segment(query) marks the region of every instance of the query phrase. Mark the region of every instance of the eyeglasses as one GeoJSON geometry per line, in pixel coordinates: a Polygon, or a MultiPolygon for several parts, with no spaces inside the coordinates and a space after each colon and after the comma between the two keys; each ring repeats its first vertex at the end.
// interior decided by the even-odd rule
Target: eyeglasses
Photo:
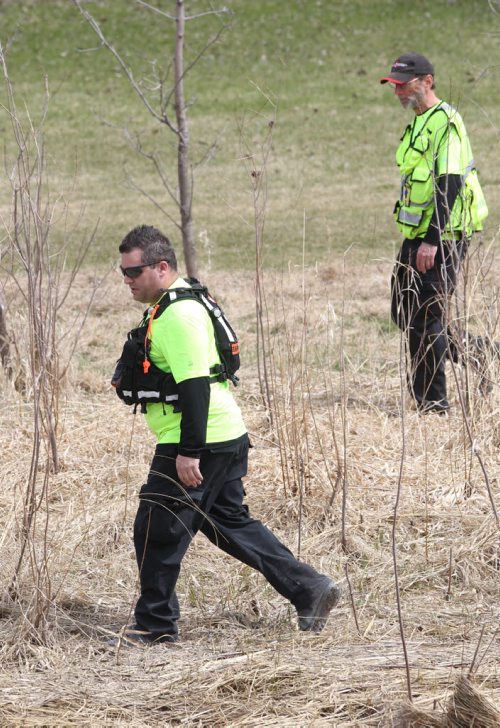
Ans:
{"type": "Polygon", "coordinates": [[[155,265],[162,261],[157,261],[151,263],[128,267],[123,268],[120,264],[119,268],[123,276],[128,278],[135,279],[139,277],[142,273],[145,267],[149,267],[155,265]]]}
{"type": "Polygon", "coordinates": [[[395,89],[399,89],[400,90],[408,86],[421,78],[420,76],[416,76],[410,80],[402,83],[401,82],[397,83],[393,82],[390,82],[391,86],[395,89]]]}

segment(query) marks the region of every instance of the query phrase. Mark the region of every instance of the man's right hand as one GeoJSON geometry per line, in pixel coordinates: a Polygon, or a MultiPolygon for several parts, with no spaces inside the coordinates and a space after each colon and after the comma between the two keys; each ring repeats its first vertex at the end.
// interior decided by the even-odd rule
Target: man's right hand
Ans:
{"type": "Polygon", "coordinates": [[[437,251],[437,246],[422,242],[417,250],[416,259],[416,268],[420,273],[424,273],[433,268],[437,251]]]}
{"type": "Polygon", "coordinates": [[[191,487],[197,487],[203,482],[203,477],[199,468],[200,459],[196,458],[193,458],[178,454],[176,460],[176,467],[179,478],[183,485],[191,487]]]}

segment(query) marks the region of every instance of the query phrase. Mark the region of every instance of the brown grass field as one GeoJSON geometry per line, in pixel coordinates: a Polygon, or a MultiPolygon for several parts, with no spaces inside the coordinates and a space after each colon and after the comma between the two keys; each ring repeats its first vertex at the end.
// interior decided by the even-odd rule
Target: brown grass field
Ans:
{"type": "MultiPolygon", "coordinates": [[[[184,564],[178,589],[182,607],[181,643],[142,650],[108,648],[105,641],[130,620],[138,589],[131,537],[137,490],[145,478],[154,443],[142,420],[115,398],[108,381],[125,332],[140,315],[115,271],[104,274],[60,392],[58,432],[59,471],[46,474],[44,449],[40,457],[36,489],[42,494],[16,587],[11,588],[20,548],[25,497],[33,444],[33,410],[23,355],[28,329],[14,288],[6,289],[18,356],[15,362],[17,389],[0,374],[2,477],[0,496],[0,723],[1,727],[61,726],[364,726],[500,726],[500,560],[498,523],[500,468],[500,399],[497,361],[487,361],[491,392],[480,394],[476,372],[460,366],[450,369],[452,411],[448,417],[416,415],[405,399],[398,332],[388,322],[390,260],[359,265],[346,256],[327,267],[265,274],[267,360],[272,403],[265,407],[257,374],[254,277],[251,272],[230,275],[208,272],[203,277],[224,306],[241,337],[244,362],[237,394],[254,444],[246,486],[249,506],[303,559],[343,582],[345,596],[320,635],[299,634],[291,608],[254,572],[224,556],[200,536],[193,543],[184,564]],[[406,663],[397,609],[392,534],[394,530],[406,663]],[[408,674],[414,703],[408,703],[408,674]]],[[[467,291],[456,296],[476,333],[498,333],[498,266],[480,268],[477,250],[472,252],[467,291]]],[[[74,320],[83,315],[93,280],[89,272],[81,272],[72,287],[71,306],[64,307],[60,331],[67,332],[60,352],[69,351],[74,320]]]]}

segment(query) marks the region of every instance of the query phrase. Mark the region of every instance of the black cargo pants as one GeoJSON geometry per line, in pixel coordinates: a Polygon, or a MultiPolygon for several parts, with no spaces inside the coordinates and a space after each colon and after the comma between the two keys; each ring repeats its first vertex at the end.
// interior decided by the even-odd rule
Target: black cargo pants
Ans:
{"type": "Polygon", "coordinates": [[[449,299],[455,288],[460,266],[467,249],[466,241],[444,243],[438,247],[434,267],[425,273],[419,273],[416,268],[416,256],[421,240],[417,239],[413,240],[406,239],[403,243],[394,268],[391,283],[391,311],[392,319],[405,334],[410,362],[410,370],[408,381],[410,392],[418,404],[429,402],[440,402],[447,403],[447,392],[445,370],[446,359],[450,348],[454,348],[453,342],[449,339],[448,317],[449,299]]]}
{"type": "Polygon", "coordinates": [[[175,460],[178,451],[175,445],[158,444],[147,481],[140,491],[140,502],[134,525],[134,542],[140,575],[141,593],[135,609],[136,623],[157,637],[177,634],[177,623],[180,613],[175,588],[182,560],[194,535],[199,530],[213,543],[225,552],[262,573],[271,585],[297,608],[308,605],[311,593],[322,577],[315,569],[300,561],[259,521],[251,517],[247,506],[242,503],[245,495],[241,478],[246,475],[249,443],[246,435],[242,440],[225,448],[205,449],[199,463],[204,482],[197,488],[181,486],[178,481],[175,460]]]}

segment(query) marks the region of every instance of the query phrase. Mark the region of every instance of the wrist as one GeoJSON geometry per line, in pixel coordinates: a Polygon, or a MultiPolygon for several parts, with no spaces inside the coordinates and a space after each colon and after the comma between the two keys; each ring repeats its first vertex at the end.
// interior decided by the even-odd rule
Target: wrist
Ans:
{"type": "Polygon", "coordinates": [[[427,231],[422,239],[422,242],[434,247],[436,247],[439,245],[441,234],[438,228],[431,225],[427,231]]]}
{"type": "Polygon", "coordinates": [[[201,456],[201,449],[185,448],[179,445],[178,454],[182,456],[199,460],[201,456]]]}

